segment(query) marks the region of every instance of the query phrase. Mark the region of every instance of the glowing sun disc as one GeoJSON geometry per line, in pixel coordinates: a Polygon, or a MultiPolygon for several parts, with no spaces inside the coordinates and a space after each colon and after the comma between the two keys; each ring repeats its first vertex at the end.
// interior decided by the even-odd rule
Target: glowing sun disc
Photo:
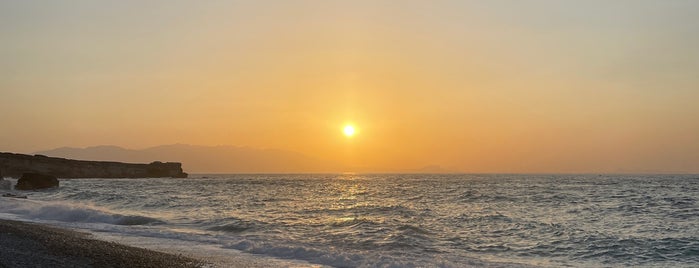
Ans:
{"type": "Polygon", "coordinates": [[[348,125],[343,128],[343,132],[345,136],[349,137],[353,136],[356,132],[354,127],[350,125],[348,125]]]}

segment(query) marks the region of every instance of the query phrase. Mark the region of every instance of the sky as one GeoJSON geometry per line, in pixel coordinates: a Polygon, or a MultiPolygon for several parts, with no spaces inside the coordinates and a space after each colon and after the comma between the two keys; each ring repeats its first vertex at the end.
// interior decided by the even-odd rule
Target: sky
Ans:
{"type": "Polygon", "coordinates": [[[0,150],[25,153],[65,146],[115,145],[135,149],[166,144],[227,145],[288,150],[350,166],[387,171],[412,169],[433,164],[457,172],[543,173],[699,173],[699,1],[662,0],[574,1],[319,1],[53,1],[0,1],[0,150]],[[352,124],[358,132],[351,139],[342,134],[343,126],[352,124]]]}

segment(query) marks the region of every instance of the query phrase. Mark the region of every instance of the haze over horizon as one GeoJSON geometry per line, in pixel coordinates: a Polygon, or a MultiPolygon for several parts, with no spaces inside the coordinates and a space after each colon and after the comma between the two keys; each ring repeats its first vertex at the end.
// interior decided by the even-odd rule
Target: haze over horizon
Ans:
{"type": "Polygon", "coordinates": [[[109,145],[95,146],[83,148],[64,147],[30,153],[34,154],[80,160],[111,161],[134,163],[149,163],[154,161],[182,163],[185,172],[200,174],[215,173],[358,173],[460,173],[461,171],[451,168],[432,165],[402,169],[389,170],[371,166],[347,166],[339,163],[313,157],[297,152],[284,150],[218,145],[220,146],[208,146],[181,144],[171,144],[139,149],[132,149],[109,145]]]}
{"type": "MultiPolygon", "coordinates": [[[[223,145],[278,149],[345,166],[374,168],[381,171],[407,170],[436,165],[472,173],[699,173],[699,27],[699,1],[657,1],[631,0],[609,1],[235,1],[207,2],[171,1],[6,1],[0,2],[0,92],[0,151],[29,153],[67,146],[80,148],[99,145],[114,145],[135,150],[167,144],[223,145]]],[[[283,164],[259,167],[277,171],[283,164]]]]}

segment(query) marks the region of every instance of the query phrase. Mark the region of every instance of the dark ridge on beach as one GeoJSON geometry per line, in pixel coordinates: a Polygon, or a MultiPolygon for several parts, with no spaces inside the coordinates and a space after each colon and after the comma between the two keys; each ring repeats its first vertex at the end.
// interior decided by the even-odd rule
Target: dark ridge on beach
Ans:
{"type": "Polygon", "coordinates": [[[117,243],[91,239],[89,234],[55,228],[37,224],[6,220],[0,220],[0,268],[11,267],[15,268],[30,267],[160,267],[200,267],[204,265],[201,261],[181,256],[169,254],[123,245],[117,243]]]}

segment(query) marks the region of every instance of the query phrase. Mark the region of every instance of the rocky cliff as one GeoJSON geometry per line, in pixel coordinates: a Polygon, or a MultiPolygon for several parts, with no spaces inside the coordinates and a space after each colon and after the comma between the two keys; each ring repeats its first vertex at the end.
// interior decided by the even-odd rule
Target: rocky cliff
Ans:
{"type": "Polygon", "coordinates": [[[168,177],[183,178],[188,176],[183,171],[180,163],[169,162],[165,163],[159,162],[153,162],[149,164],[136,164],[115,162],[97,161],[85,161],[43,156],[44,155],[29,155],[10,153],[0,153],[0,170],[4,176],[8,176],[18,178],[24,173],[37,173],[51,175],[60,178],[143,178],[168,177]]]}

